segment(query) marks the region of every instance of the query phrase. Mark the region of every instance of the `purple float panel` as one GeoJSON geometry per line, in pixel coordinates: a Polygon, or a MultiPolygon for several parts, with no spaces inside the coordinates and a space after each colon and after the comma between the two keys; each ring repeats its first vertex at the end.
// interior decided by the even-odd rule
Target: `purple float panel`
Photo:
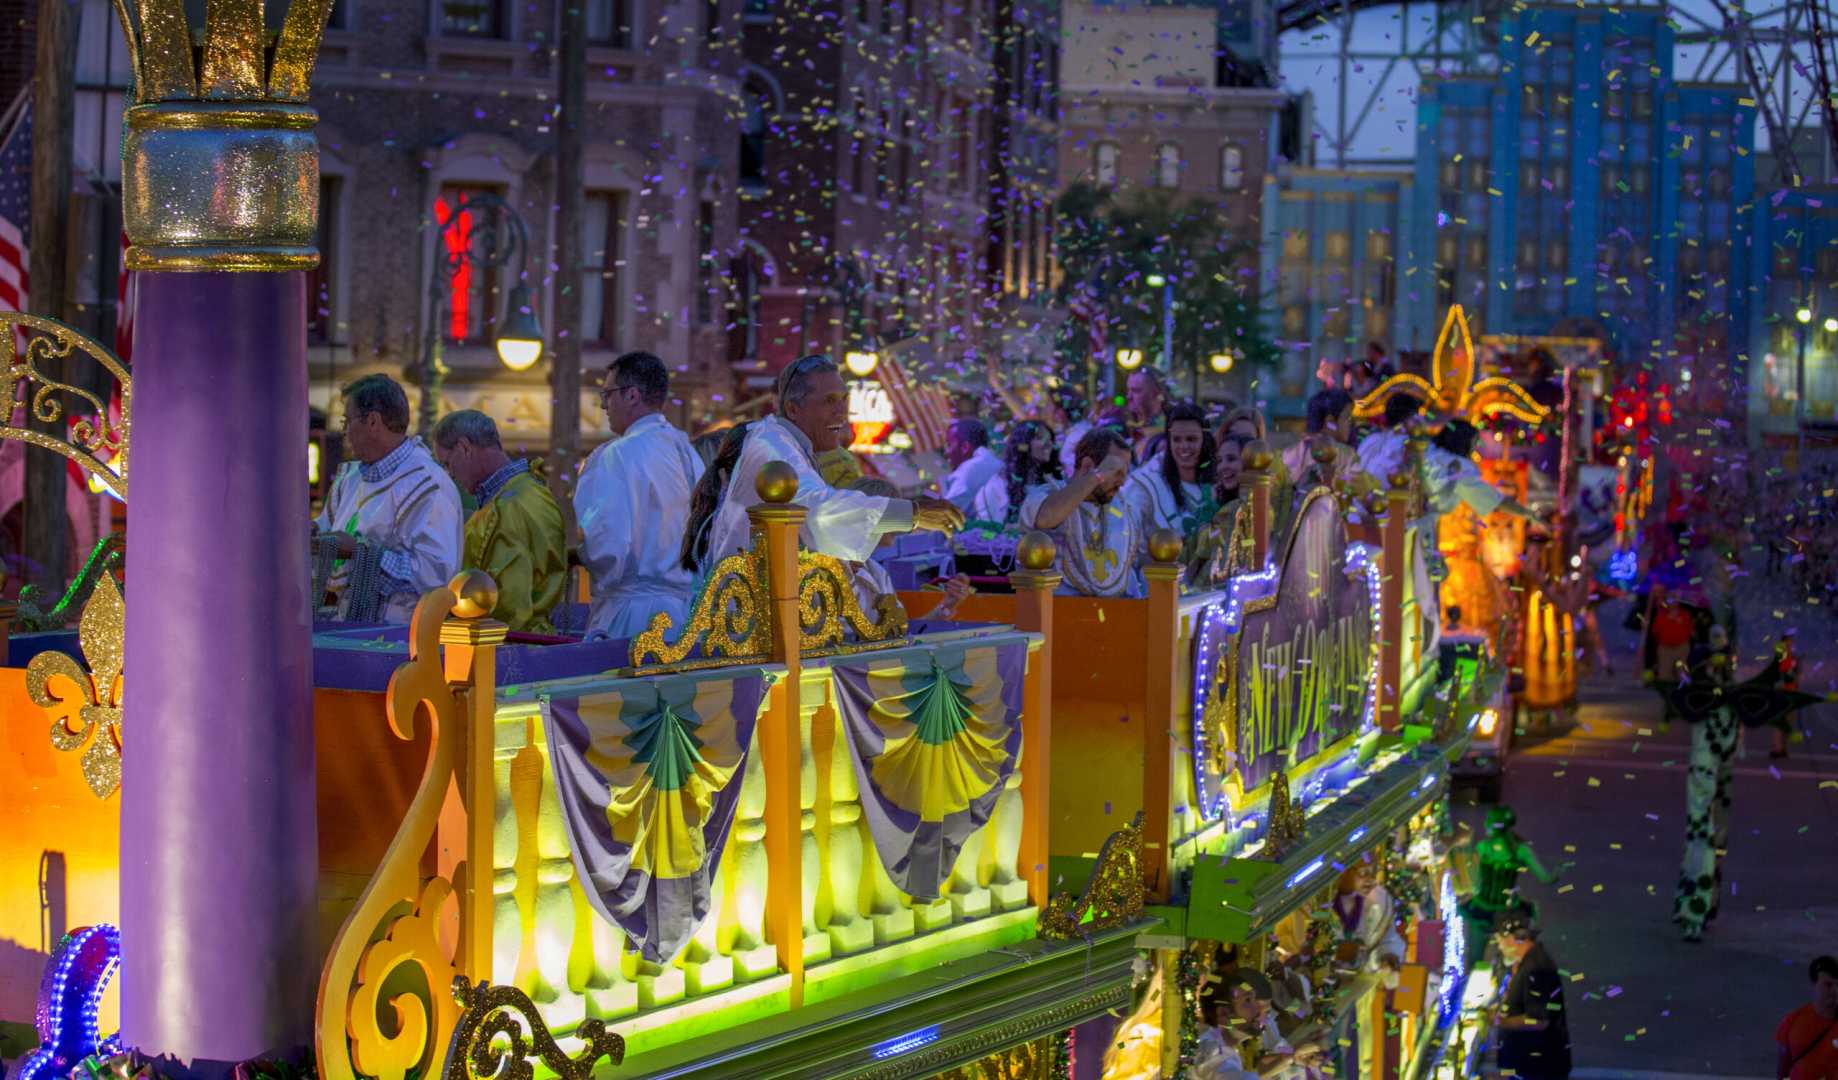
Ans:
{"type": "Polygon", "coordinates": [[[203,1073],[273,1052],[295,1057],[310,1046],[319,967],[311,630],[308,597],[307,401],[303,273],[176,273],[142,274],[134,342],[134,407],[130,475],[121,854],[122,1014],[125,1043],[203,1073]]]}

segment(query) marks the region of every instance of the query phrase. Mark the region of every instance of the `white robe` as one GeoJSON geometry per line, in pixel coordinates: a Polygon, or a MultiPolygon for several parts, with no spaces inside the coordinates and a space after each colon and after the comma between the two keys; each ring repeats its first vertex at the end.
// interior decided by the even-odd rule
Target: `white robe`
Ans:
{"type": "Polygon", "coordinates": [[[1079,440],[1093,429],[1093,421],[1086,419],[1075,423],[1059,436],[1059,453],[1064,475],[1070,478],[1076,471],[1076,450],[1079,440]]]}
{"type": "MultiPolygon", "coordinates": [[[[986,483],[973,502],[969,516],[971,520],[1007,524],[1010,510],[1009,478],[1005,473],[994,477],[986,483]]],[[[1035,491],[1046,487],[1045,483],[1024,486],[1022,495],[1024,500],[1035,491]]],[[[1013,507],[1018,512],[1020,507],[1013,507]]]]}
{"type": "MultiPolygon", "coordinates": [[[[464,547],[464,517],[459,490],[418,437],[409,438],[386,474],[376,481],[364,480],[362,463],[353,460],[341,466],[315,525],[321,532],[349,532],[369,547],[382,549],[382,572],[403,583],[401,590],[385,598],[381,616],[387,623],[407,623],[421,594],[446,585],[461,569],[464,547]]],[[[343,569],[328,584],[329,590],[341,596],[348,577],[343,569]]]]}
{"type": "MultiPolygon", "coordinates": [[[[1086,501],[1056,527],[1047,531],[1057,546],[1055,565],[1064,577],[1059,594],[1137,598],[1147,595],[1138,564],[1143,538],[1138,517],[1121,491],[1107,505],[1086,501]]],[[[1018,515],[1022,530],[1035,529],[1039,510],[1047,497],[1064,486],[1060,483],[1042,485],[1029,492],[1018,515]]]]}
{"type": "Polygon", "coordinates": [[[630,425],[624,435],[595,449],[584,467],[574,495],[576,517],[583,534],[582,560],[593,578],[592,599],[587,629],[588,637],[631,638],[645,631],[657,611],[670,614],[674,631],[680,632],[687,622],[694,576],[679,563],[692,492],[704,466],[685,435],[659,414],[651,414],[630,425]]]}
{"type": "Polygon", "coordinates": [[[852,562],[868,560],[883,534],[911,530],[912,504],[905,500],[866,495],[858,491],[830,487],[820,476],[809,440],[797,429],[777,416],[770,416],[752,425],[710,531],[710,542],[700,572],[705,578],[721,560],[751,548],[751,530],[748,509],[760,502],[754,485],[759,472],[771,461],[785,461],[793,467],[798,477],[798,490],[793,501],[809,511],[799,537],[806,548],[852,562]]]}
{"type": "Polygon", "coordinates": [[[1144,537],[1160,528],[1171,529],[1185,538],[1210,519],[1202,516],[1207,492],[1199,483],[1181,483],[1186,502],[1185,508],[1176,507],[1173,492],[1162,473],[1163,455],[1157,454],[1142,466],[1133,471],[1120,494],[1130,502],[1138,516],[1144,537]]]}
{"type": "Polygon", "coordinates": [[[1001,476],[1005,470],[1003,460],[986,446],[976,448],[970,457],[955,467],[944,479],[941,486],[943,497],[967,513],[987,483],[993,478],[1001,476]]]}

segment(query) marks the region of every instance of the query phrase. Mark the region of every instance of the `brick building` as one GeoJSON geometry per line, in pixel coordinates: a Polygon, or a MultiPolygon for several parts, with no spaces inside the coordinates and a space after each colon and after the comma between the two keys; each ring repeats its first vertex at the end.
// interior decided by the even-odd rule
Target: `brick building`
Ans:
{"type": "Polygon", "coordinates": [[[755,0],[746,17],[744,86],[748,117],[742,178],[742,251],[734,273],[738,300],[733,356],[756,394],[789,359],[808,351],[873,347],[902,356],[916,370],[947,376],[1005,348],[1004,333],[1028,322],[1043,296],[1051,233],[1047,215],[1053,174],[1057,6],[1044,0],[755,0]]]}

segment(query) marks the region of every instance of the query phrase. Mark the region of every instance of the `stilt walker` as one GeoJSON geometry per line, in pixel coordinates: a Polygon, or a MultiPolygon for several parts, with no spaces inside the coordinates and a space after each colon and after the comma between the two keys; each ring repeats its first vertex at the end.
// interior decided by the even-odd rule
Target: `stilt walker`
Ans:
{"type": "Polygon", "coordinates": [[[127,266],[139,274],[140,302],[134,332],[134,416],[126,604],[120,878],[123,1040],[173,1074],[212,1074],[264,1055],[302,1061],[311,1042],[318,964],[317,860],[308,560],[305,272],[316,265],[318,154],[307,85],[332,0],[291,0],[273,38],[260,0],[211,0],[203,28],[189,26],[185,0],[117,4],[134,71],[134,102],[126,112],[122,174],[127,266]]]}

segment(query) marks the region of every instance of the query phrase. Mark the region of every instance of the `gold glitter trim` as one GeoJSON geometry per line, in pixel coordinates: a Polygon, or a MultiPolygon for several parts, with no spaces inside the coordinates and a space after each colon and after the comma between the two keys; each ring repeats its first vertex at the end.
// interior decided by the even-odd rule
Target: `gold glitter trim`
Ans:
{"type": "Polygon", "coordinates": [[[199,103],[194,106],[133,107],[125,112],[128,129],[135,131],[177,130],[182,131],[250,129],[265,130],[313,130],[318,118],[316,110],[299,105],[244,103],[231,104],[199,103]]]}
{"type": "Polygon", "coordinates": [[[15,439],[65,456],[124,501],[127,496],[129,438],[132,396],[131,378],[126,368],[102,345],[56,320],[14,312],[0,313],[0,401],[15,402],[27,384],[36,383],[26,403],[33,417],[45,425],[61,422],[67,413],[59,394],[78,400],[85,415],[70,424],[68,441],[29,428],[0,423],[0,439],[15,439]],[[110,423],[106,402],[81,386],[49,377],[43,365],[65,362],[79,352],[107,370],[120,387],[121,413],[119,424],[110,423]],[[23,357],[17,351],[17,342],[23,330],[27,344],[23,357]],[[113,468],[98,455],[106,453],[113,457],[113,468]]]}
{"type": "Polygon", "coordinates": [[[315,269],[322,258],[316,248],[281,247],[265,248],[242,248],[212,247],[206,248],[150,247],[137,245],[129,248],[126,259],[127,269],[135,271],[241,271],[278,272],[315,269]]]}
{"type": "Polygon", "coordinates": [[[41,653],[29,662],[25,676],[28,698],[51,717],[50,741],[59,751],[75,751],[89,744],[81,760],[82,773],[93,794],[105,799],[118,789],[121,775],[122,672],[125,629],[125,603],[111,573],[103,573],[84,607],[79,626],[79,645],[91,668],[87,673],[68,655],[53,650],[41,653]],[[82,696],[75,697],[56,692],[54,679],[70,682],[82,696]]]}
{"type": "Polygon", "coordinates": [[[572,1035],[587,1044],[580,1054],[571,1058],[560,1048],[530,997],[513,985],[493,985],[481,981],[475,989],[463,975],[452,981],[453,998],[464,1010],[448,1047],[441,1080],[484,1080],[497,1077],[524,1078],[534,1076],[533,1058],[562,1080],[588,1080],[602,1056],[615,1068],[624,1061],[625,1043],[621,1035],[608,1031],[602,1019],[586,1019],[572,1035]]]}
{"type": "Polygon", "coordinates": [[[193,65],[191,33],[182,0],[138,0],[140,30],[138,54],[140,64],[136,86],[136,101],[142,103],[189,99],[198,96],[193,65]]]}
{"type": "Polygon", "coordinates": [[[322,35],[334,6],[334,0],[291,0],[275,52],[270,75],[269,96],[271,100],[304,102],[308,99],[311,79],[322,35]]]}
{"type": "Polygon", "coordinates": [[[261,98],[264,92],[263,74],[265,43],[264,13],[261,0],[207,0],[205,38],[200,84],[201,95],[207,99],[230,100],[261,98]]]}
{"type": "Polygon", "coordinates": [[[1039,918],[1039,937],[1050,940],[1075,940],[1087,938],[1092,931],[1126,925],[1140,918],[1144,910],[1142,811],[1138,811],[1130,825],[1106,838],[1086,887],[1077,898],[1064,891],[1055,895],[1039,918]]]}
{"type": "Polygon", "coordinates": [[[876,602],[877,620],[871,623],[860,606],[852,583],[853,575],[839,559],[818,553],[801,552],[799,557],[800,651],[802,655],[819,655],[844,644],[847,630],[852,629],[861,645],[903,639],[908,629],[908,617],[896,596],[880,596],[876,602]]]}

